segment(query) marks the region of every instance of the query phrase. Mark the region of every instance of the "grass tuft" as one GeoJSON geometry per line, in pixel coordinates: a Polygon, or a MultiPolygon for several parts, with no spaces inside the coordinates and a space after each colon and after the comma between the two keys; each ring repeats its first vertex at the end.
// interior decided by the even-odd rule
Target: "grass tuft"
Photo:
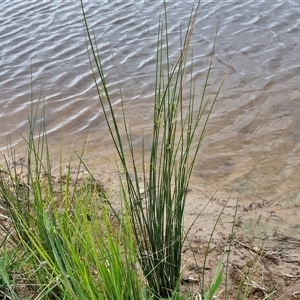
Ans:
{"type": "MultiPolygon", "coordinates": [[[[182,32],[182,42],[177,60],[170,61],[167,5],[164,0],[164,12],[159,22],[157,46],[155,86],[155,92],[153,110],[153,123],[150,155],[143,150],[143,165],[142,170],[138,169],[136,162],[137,155],[134,148],[130,127],[126,119],[126,114],[122,101],[122,122],[118,123],[106,81],[106,75],[102,65],[101,54],[91,35],[83,5],[81,1],[87,35],[87,42],[90,46],[92,59],[90,59],[91,68],[99,98],[108,129],[118,154],[122,171],[125,175],[125,181],[122,187],[129,212],[135,237],[138,259],[150,290],[159,298],[169,298],[178,290],[181,274],[181,252],[188,231],[183,231],[183,220],[187,189],[194,164],[202,142],[207,124],[225,78],[221,82],[214,96],[206,97],[214,53],[214,45],[207,74],[204,80],[202,98],[195,99],[195,83],[192,79],[186,83],[187,64],[190,58],[192,66],[192,58],[189,54],[190,43],[200,2],[191,14],[186,30],[182,32]],[[125,131],[125,139],[121,134],[123,127],[125,131]],[[125,148],[129,149],[129,155],[126,155],[125,148]],[[145,203],[141,201],[143,197],[147,199],[145,203]],[[139,179],[142,172],[142,185],[139,179]]],[[[190,78],[193,78],[193,67],[190,71],[190,78]]],[[[122,100],[122,93],[120,87],[120,96],[122,100]]]]}

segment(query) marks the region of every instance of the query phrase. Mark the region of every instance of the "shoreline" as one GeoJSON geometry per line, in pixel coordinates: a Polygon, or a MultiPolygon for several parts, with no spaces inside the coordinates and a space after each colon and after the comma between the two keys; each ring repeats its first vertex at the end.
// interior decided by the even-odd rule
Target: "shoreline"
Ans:
{"type": "MultiPolygon", "coordinates": [[[[238,204],[236,200],[238,196],[219,191],[212,194],[212,190],[192,177],[186,197],[186,201],[184,222],[186,230],[191,226],[186,244],[183,249],[182,258],[183,288],[197,290],[200,284],[199,277],[204,266],[208,285],[214,274],[223,253],[230,249],[230,254],[227,263],[230,273],[229,280],[234,284],[238,284],[239,274],[252,263],[256,270],[251,277],[252,283],[249,299],[257,299],[258,295],[262,296],[266,293],[275,290],[274,297],[269,299],[278,299],[283,293],[292,297],[300,290],[300,260],[298,252],[300,245],[300,229],[297,233],[297,224],[293,227],[288,225],[285,221],[292,212],[282,207],[280,203],[269,202],[263,199],[258,199],[240,198],[238,204]],[[211,235],[214,229],[215,224],[223,208],[224,210],[216,227],[209,248],[207,259],[207,265],[203,266],[203,261],[211,235]],[[236,214],[234,229],[233,222],[236,214]]],[[[118,207],[119,195],[118,170],[101,166],[93,170],[93,176],[107,189],[112,205],[118,207]]],[[[79,181],[83,180],[88,177],[88,173],[73,164],[70,172],[72,181],[75,177],[79,169],[79,181]]],[[[25,170],[22,159],[14,164],[18,173],[25,170]]],[[[57,168],[52,175],[55,182],[62,180],[57,168]]],[[[108,165],[112,166],[112,160],[109,164],[106,160],[108,165]]]]}

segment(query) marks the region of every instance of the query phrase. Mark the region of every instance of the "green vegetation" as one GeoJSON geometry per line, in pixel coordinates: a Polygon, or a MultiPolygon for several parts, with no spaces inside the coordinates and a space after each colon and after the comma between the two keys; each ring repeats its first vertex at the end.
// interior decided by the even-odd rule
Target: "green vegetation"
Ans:
{"type": "MultiPolygon", "coordinates": [[[[3,299],[142,299],[142,291],[141,281],[136,272],[132,271],[136,264],[136,259],[131,225],[126,215],[122,216],[121,221],[115,220],[109,212],[106,199],[107,195],[102,185],[89,173],[85,179],[80,180],[77,173],[75,177],[71,177],[71,164],[67,167],[68,172],[64,174],[61,168],[59,178],[55,178],[51,172],[51,160],[48,154],[48,147],[45,129],[42,123],[37,141],[33,140],[35,123],[30,122],[30,137],[28,141],[28,166],[23,165],[17,170],[18,162],[14,162],[12,169],[7,158],[6,171],[1,172],[0,186],[1,190],[1,207],[8,217],[6,220],[1,221],[1,228],[7,235],[2,243],[0,272],[1,276],[1,288],[0,293],[3,299]]],[[[35,120],[37,111],[31,119],[35,120]]]]}
{"type": "MultiPolygon", "coordinates": [[[[177,61],[170,61],[168,33],[167,10],[165,2],[164,17],[160,20],[159,25],[157,47],[155,89],[151,151],[149,160],[148,153],[142,152],[144,166],[143,170],[138,170],[135,161],[136,156],[132,141],[130,127],[127,122],[124,108],[122,123],[118,124],[108,88],[97,45],[93,43],[86,17],[84,18],[88,39],[92,54],[91,69],[97,71],[93,73],[95,83],[108,128],[117,151],[126,180],[122,184],[126,206],[129,212],[137,245],[137,255],[144,275],[152,292],[158,297],[168,298],[179,288],[182,247],[188,232],[183,233],[183,219],[186,195],[190,178],[196,157],[201,145],[208,120],[223,83],[222,81],[214,97],[206,99],[206,93],[213,57],[212,55],[208,71],[204,82],[202,98],[195,101],[194,92],[195,84],[192,79],[187,86],[185,79],[187,70],[186,66],[189,56],[189,46],[199,5],[191,16],[185,32],[177,61]],[[122,138],[120,128],[125,128],[126,137],[122,138]],[[143,185],[141,188],[139,178],[141,172],[143,176],[143,185]],[[146,199],[146,204],[142,202],[141,189],[146,199]],[[128,157],[125,149],[125,144],[129,150],[128,157]],[[186,88],[189,92],[188,96],[184,96],[186,88]],[[202,129],[199,135],[199,125],[202,129]]],[[[194,72],[191,68],[191,77],[194,72]]]]}
{"type": "MultiPolygon", "coordinates": [[[[203,85],[202,99],[194,99],[195,82],[186,83],[187,63],[190,57],[189,46],[199,4],[190,18],[177,59],[170,62],[168,34],[167,11],[165,2],[164,17],[159,21],[157,48],[151,152],[142,151],[143,168],[139,171],[135,162],[136,156],[124,108],[122,122],[118,123],[111,101],[101,60],[101,55],[94,44],[82,6],[88,41],[91,48],[91,66],[102,109],[121,164],[121,171],[125,173],[125,180],[120,180],[120,208],[112,208],[109,193],[88,169],[85,178],[79,178],[80,169],[85,168],[83,153],[78,153],[78,170],[75,176],[71,173],[72,165],[70,159],[66,174],[61,166],[58,178],[53,175],[46,129],[43,121],[37,129],[37,119],[45,120],[45,110],[33,105],[29,123],[29,138],[24,139],[27,144],[27,157],[18,162],[13,151],[6,158],[0,174],[0,195],[1,215],[0,224],[2,235],[0,254],[0,299],[111,299],[189,299],[193,297],[181,292],[181,258],[184,243],[187,239],[189,230],[184,231],[183,222],[186,194],[193,167],[203,139],[208,120],[220,91],[224,78],[212,98],[206,96],[213,55],[203,85]],[[119,133],[125,128],[125,138],[119,133]]],[[[222,281],[224,253],[210,286],[205,288],[203,279],[196,299],[212,300],[222,281]]],[[[188,72],[192,79],[192,69],[188,72]]]]}

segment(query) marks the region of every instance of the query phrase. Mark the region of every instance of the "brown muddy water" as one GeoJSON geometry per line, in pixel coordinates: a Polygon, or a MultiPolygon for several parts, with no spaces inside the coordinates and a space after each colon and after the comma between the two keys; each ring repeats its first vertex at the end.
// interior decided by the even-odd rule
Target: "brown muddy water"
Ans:
{"type": "MultiPolygon", "coordinates": [[[[194,77],[196,81],[196,98],[200,96],[212,49],[215,32],[219,21],[219,29],[213,69],[210,79],[210,86],[220,82],[228,65],[235,56],[232,66],[210,121],[205,140],[196,163],[192,180],[194,184],[198,182],[214,189],[237,192],[246,197],[260,197],[270,201],[278,201],[290,209],[300,206],[300,94],[299,90],[300,68],[300,1],[269,1],[247,0],[241,1],[202,1],[191,45],[194,58],[194,77]]],[[[0,5],[0,151],[5,153],[9,136],[17,154],[21,156],[22,135],[28,134],[27,118],[30,112],[31,98],[35,104],[40,94],[46,105],[46,119],[48,132],[51,137],[51,147],[59,150],[61,135],[66,145],[81,144],[85,137],[90,133],[89,148],[86,158],[93,165],[101,163],[116,155],[106,128],[90,72],[84,34],[80,1],[2,1],[0,5]],[[31,94],[31,81],[34,90],[31,94]]],[[[126,108],[128,112],[128,121],[132,127],[136,144],[140,143],[142,132],[150,129],[152,102],[154,92],[155,60],[158,20],[163,8],[162,1],[84,1],[90,25],[94,31],[103,61],[116,111],[120,106],[115,66],[111,53],[114,53],[126,108]]],[[[180,30],[186,26],[191,8],[196,1],[167,1],[168,9],[172,61],[177,58],[180,40],[180,30]]]]}

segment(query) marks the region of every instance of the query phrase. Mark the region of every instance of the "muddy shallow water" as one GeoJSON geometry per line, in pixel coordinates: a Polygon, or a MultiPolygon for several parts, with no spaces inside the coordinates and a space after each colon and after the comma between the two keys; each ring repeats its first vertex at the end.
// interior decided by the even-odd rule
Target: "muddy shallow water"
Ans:
{"type": "MultiPolygon", "coordinates": [[[[234,61],[211,118],[204,142],[195,166],[192,183],[209,187],[213,191],[237,192],[244,198],[260,198],[282,204],[287,209],[299,209],[300,201],[300,104],[299,100],[300,40],[299,16],[300,6],[298,1],[278,2],[247,0],[234,5],[229,1],[217,2],[203,1],[199,13],[191,46],[193,50],[196,85],[196,98],[200,97],[204,78],[210,58],[214,36],[219,21],[219,29],[213,71],[210,78],[210,87],[219,82],[234,56],[234,61]]],[[[90,134],[86,158],[91,166],[104,165],[107,161],[114,162],[115,152],[107,131],[90,74],[79,2],[69,1],[50,1],[44,2],[28,1],[27,5],[14,1],[5,1],[0,4],[1,27],[0,32],[1,45],[0,52],[0,150],[5,152],[9,135],[17,155],[24,156],[19,136],[28,134],[27,117],[30,112],[31,94],[31,71],[33,88],[33,102],[37,101],[42,87],[41,99],[45,99],[47,128],[51,138],[51,146],[59,152],[59,142],[62,135],[67,148],[72,144],[82,145],[84,138],[90,134]]],[[[111,51],[115,56],[129,122],[132,126],[136,145],[141,141],[142,129],[147,133],[150,129],[155,69],[155,52],[159,14],[163,7],[161,2],[133,1],[120,2],[110,1],[89,2],[85,3],[90,26],[94,29],[106,72],[115,107],[119,112],[120,100],[116,83],[117,78],[111,51]]],[[[186,24],[193,1],[187,0],[168,4],[171,47],[171,59],[175,59],[179,49],[180,31],[186,24]]]]}

